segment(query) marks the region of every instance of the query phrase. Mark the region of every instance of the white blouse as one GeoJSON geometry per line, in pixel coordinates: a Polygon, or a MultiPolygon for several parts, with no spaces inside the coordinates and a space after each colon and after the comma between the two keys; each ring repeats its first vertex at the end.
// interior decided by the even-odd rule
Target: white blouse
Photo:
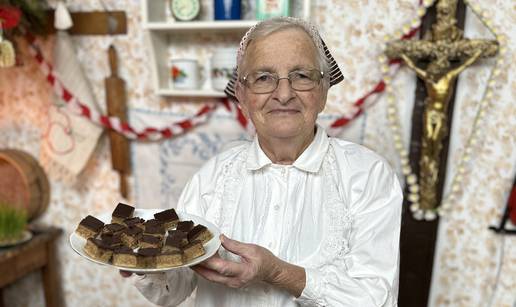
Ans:
{"type": "MultiPolygon", "coordinates": [[[[252,243],[265,247],[282,260],[306,268],[306,285],[300,297],[296,298],[284,290],[261,283],[241,289],[233,289],[205,280],[189,269],[172,270],[165,274],[150,274],[136,281],[136,286],[147,299],[160,305],[175,306],[188,297],[197,286],[196,306],[246,307],[259,306],[397,306],[399,250],[402,194],[396,175],[384,159],[362,146],[327,136],[322,127],[318,126],[316,136],[310,145],[292,165],[273,164],[261,149],[257,139],[235,147],[218,155],[205,164],[186,186],[179,201],[178,210],[201,216],[218,226],[228,237],[247,243],[252,243]]],[[[222,257],[239,261],[238,257],[221,248],[219,252],[222,257]]]]}

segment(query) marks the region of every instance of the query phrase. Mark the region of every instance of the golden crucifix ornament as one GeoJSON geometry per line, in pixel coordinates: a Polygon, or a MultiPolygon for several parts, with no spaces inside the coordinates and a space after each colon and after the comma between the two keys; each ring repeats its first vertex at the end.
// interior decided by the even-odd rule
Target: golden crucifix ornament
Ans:
{"type": "Polygon", "coordinates": [[[498,42],[494,40],[468,39],[463,37],[463,33],[456,25],[456,18],[457,0],[441,0],[436,4],[437,14],[437,19],[425,39],[418,41],[394,41],[388,44],[385,53],[389,59],[400,58],[424,81],[427,93],[423,118],[422,152],[419,163],[420,169],[419,177],[420,185],[420,208],[425,211],[434,210],[438,207],[437,198],[437,192],[443,140],[448,134],[447,120],[448,108],[453,92],[453,86],[459,74],[481,57],[491,57],[497,54],[499,46],[498,42]],[[430,62],[425,68],[418,66],[418,60],[424,60],[430,62]]]}

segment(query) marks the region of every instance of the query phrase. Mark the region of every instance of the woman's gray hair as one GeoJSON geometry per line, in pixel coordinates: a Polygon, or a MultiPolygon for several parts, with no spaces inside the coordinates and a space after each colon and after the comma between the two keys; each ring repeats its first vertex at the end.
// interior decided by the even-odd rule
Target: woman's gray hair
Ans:
{"type": "Polygon", "coordinates": [[[303,30],[308,34],[316,48],[318,56],[319,68],[324,74],[325,84],[327,83],[330,66],[328,62],[322,40],[316,27],[310,23],[301,19],[290,17],[278,17],[263,21],[254,26],[245,34],[240,43],[240,46],[237,55],[237,72],[240,77],[241,72],[239,68],[243,67],[247,48],[249,46],[250,42],[258,38],[267,36],[275,32],[287,29],[294,28],[303,30]]]}
{"type": "Polygon", "coordinates": [[[276,31],[292,28],[296,28],[304,30],[309,36],[316,47],[318,54],[318,60],[321,71],[324,73],[323,86],[326,90],[330,87],[339,83],[344,79],[342,72],[329,50],[320,36],[318,30],[310,23],[301,19],[290,17],[279,17],[260,22],[249,29],[242,39],[237,54],[237,68],[233,73],[224,91],[230,99],[237,100],[235,90],[241,73],[240,69],[244,63],[246,50],[250,42],[254,39],[266,36],[276,31]]]}

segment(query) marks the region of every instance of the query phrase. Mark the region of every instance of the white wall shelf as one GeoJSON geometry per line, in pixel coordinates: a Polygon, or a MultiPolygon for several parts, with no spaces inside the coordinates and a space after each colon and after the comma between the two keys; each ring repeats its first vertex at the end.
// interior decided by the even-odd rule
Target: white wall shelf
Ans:
{"type": "Polygon", "coordinates": [[[258,22],[255,20],[246,20],[242,21],[203,21],[181,22],[151,22],[146,24],[145,27],[147,30],[154,31],[223,31],[225,30],[230,31],[234,31],[239,30],[244,31],[248,29],[252,26],[258,22]]]}
{"type": "MultiPolygon", "coordinates": [[[[211,20],[177,21],[171,20],[169,11],[170,0],[142,0],[142,25],[146,31],[146,36],[147,44],[150,49],[150,61],[152,68],[152,75],[155,92],[160,96],[179,97],[200,97],[207,98],[211,97],[216,98],[226,96],[223,92],[211,89],[207,85],[211,78],[204,78],[205,85],[201,89],[195,90],[188,90],[172,89],[170,79],[170,70],[168,61],[169,57],[169,49],[178,48],[185,48],[184,40],[202,36],[206,39],[206,34],[217,38],[208,42],[201,43],[199,47],[207,49],[215,47],[212,43],[221,44],[230,41],[243,34],[258,21],[254,20],[239,20],[217,21],[211,20]]],[[[296,1],[297,8],[295,11],[295,16],[301,16],[307,20],[310,16],[310,12],[311,0],[296,1]]],[[[234,41],[236,47],[239,41],[234,41]]],[[[202,65],[206,63],[199,63],[202,65]]]]}

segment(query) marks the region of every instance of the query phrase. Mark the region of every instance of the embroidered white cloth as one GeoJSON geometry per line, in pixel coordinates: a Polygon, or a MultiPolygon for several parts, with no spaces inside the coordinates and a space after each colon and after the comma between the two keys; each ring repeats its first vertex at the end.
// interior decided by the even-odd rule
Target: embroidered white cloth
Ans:
{"type": "MultiPolygon", "coordinates": [[[[265,284],[258,284],[242,289],[232,289],[206,280],[186,268],[159,274],[151,274],[136,280],[135,284],[145,297],[159,305],[174,306],[185,300],[197,286],[196,306],[396,306],[398,279],[399,246],[402,194],[397,177],[385,160],[366,148],[356,144],[328,137],[322,127],[318,126],[315,139],[292,165],[274,165],[261,149],[257,139],[235,147],[218,155],[205,164],[186,186],[179,200],[178,209],[204,217],[218,226],[224,234],[234,239],[263,246],[285,261],[304,267],[306,271],[306,286],[300,297],[296,298],[285,291],[265,284]]],[[[239,261],[238,257],[221,248],[220,252],[223,257],[239,261]]]]}
{"type": "MultiPolygon", "coordinates": [[[[42,159],[47,164],[47,168],[55,178],[68,182],[73,181],[82,171],[90,158],[103,131],[102,127],[95,125],[87,119],[67,112],[64,101],[61,97],[55,96],[55,104],[49,111],[49,125],[44,140],[44,149],[42,153],[42,159]]],[[[62,30],[57,32],[54,58],[55,70],[63,84],[82,102],[91,108],[100,111],[90,84],[77,57],[74,44],[69,34],[62,30]]]]}

